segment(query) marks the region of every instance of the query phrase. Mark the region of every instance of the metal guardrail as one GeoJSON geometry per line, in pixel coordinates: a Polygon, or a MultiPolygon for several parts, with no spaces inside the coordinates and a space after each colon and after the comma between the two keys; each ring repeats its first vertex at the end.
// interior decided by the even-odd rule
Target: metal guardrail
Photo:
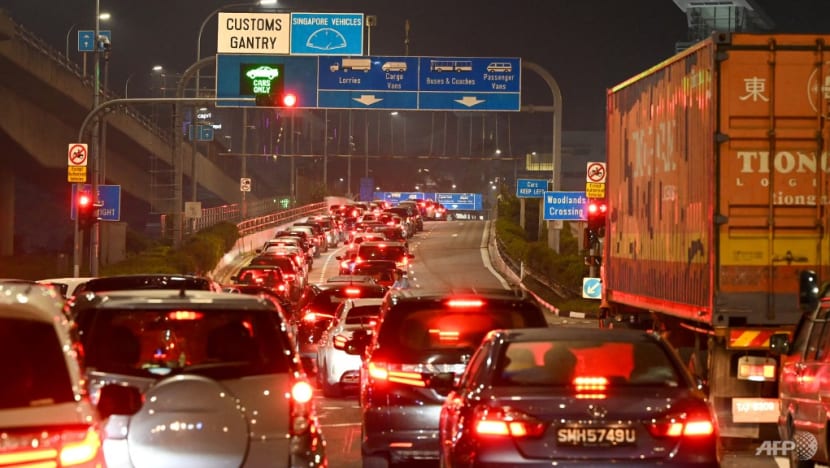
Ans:
{"type": "Polygon", "coordinates": [[[562,299],[572,299],[580,296],[579,292],[574,290],[563,284],[559,283],[544,275],[534,271],[528,267],[522,262],[515,259],[510,256],[501,239],[496,236],[496,247],[505,264],[513,273],[517,275],[524,285],[525,278],[530,277],[538,284],[544,287],[562,299]]]}
{"type": "MultiPolygon", "coordinates": [[[[237,225],[241,237],[301,218],[313,215],[326,210],[327,202],[321,202],[293,208],[281,209],[273,211],[273,202],[269,200],[263,200],[248,206],[249,218],[243,220],[239,204],[224,205],[202,210],[202,218],[197,218],[195,223],[187,223],[184,233],[189,235],[224,221],[232,222],[237,225]]],[[[168,222],[170,215],[164,214],[160,216],[161,232],[165,233],[172,232],[168,222]]]]}

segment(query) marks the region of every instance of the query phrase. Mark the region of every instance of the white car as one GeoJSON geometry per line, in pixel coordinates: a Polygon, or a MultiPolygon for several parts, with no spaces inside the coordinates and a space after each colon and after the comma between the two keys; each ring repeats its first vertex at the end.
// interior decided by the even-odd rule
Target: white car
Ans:
{"type": "Polygon", "coordinates": [[[73,297],[76,289],[84,284],[89,280],[94,279],[94,277],[62,277],[60,278],[51,278],[38,280],[37,282],[43,284],[49,284],[57,287],[64,298],[68,298],[73,297]]]}
{"type": "Polygon", "coordinates": [[[108,468],[191,467],[207,468],[280,466],[293,468],[326,466],[325,445],[315,411],[312,386],[304,373],[288,330],[287,320],[270,299],[253,295],[199,291],[140,290],[107,292],[77,297],[72,306],[85,352],[87,375],[92,395],[102,384],[117,383],[142,395],[143,404],[131,415],[115,415],[108,418],[103,449],[108,468]]]}
{"type": "Polygon", "coordinates": [[[0,466],[100,466],[104,459],[101,450],[102,433],[99,416],[87,393],[78,359],[79,349],[70,337],[68,320],[62,311],[64,300],[56,289],[32,282],[0,280],[0,352],[3,358],[0,364],[3,380],[0,386],[0,466]]]}
{"type": "Polygon", "coordinates": [[[343,342],[351,338],[353,331],[361,329],[369,329],[374,327],[383,298],[367,298],[365,299],[349,299],[343,302],[338,308],[334,319],[327,330],[321,336],[317,347],[318,382],[325,397],[336,397],[342,394],[345,388],[359,386],[359,372],[361,365],[361,356],[351,355],[340,349],[335,349],[334,343],[339,340],[343,342]]]}

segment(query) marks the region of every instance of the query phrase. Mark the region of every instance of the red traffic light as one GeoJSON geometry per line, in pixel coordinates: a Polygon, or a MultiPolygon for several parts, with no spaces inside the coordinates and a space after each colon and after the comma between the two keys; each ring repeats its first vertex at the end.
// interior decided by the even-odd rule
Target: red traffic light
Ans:
{"type": "Polygon", "coordinates": [[[86,207],[91,205],[92,201],[90,196],[86,194],[82,194],[78,197],[78,201],[77,203],[79,207],[86,207]]]}
{"type": "Polygon", "coordinates": [[[588,206],[588,215],[604,215],[607,211],[607,206],[605,203],[591,202],[588,206]]]}
{"type": "Polygon", "coordinates": [[[282,103],[284,107],[293,107],[295,106],[297,102],[297,98],[295,94],[291,93],[285,93],[282,97],[282,103]]]}

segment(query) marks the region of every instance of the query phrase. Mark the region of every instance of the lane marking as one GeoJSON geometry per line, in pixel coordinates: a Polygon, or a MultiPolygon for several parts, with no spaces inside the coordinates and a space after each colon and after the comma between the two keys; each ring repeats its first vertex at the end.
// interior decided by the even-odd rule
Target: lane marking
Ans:
{"type": "Polygon", "coordinates": [[[493,267],[490,261],[488,245],[490,226],[491,221],[485,221],[485,227],[482,234],[482,240],[480,246],[480,252],[484,265],[496,278],[500,283],[504,289],[509,290],[510,288],[509,284],[493,267]]]}

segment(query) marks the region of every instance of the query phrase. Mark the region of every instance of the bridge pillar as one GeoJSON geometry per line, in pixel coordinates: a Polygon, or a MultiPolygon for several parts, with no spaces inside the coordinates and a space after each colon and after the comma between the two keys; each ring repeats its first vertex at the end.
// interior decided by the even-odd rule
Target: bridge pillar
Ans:
{"type": "Polygon", "coordinates": [[[13,174],[8,166],[0,166],[0,255],[5,256],[11,256],[14,252],[14,228],[15,198],[15,186],[13,174]]]}

